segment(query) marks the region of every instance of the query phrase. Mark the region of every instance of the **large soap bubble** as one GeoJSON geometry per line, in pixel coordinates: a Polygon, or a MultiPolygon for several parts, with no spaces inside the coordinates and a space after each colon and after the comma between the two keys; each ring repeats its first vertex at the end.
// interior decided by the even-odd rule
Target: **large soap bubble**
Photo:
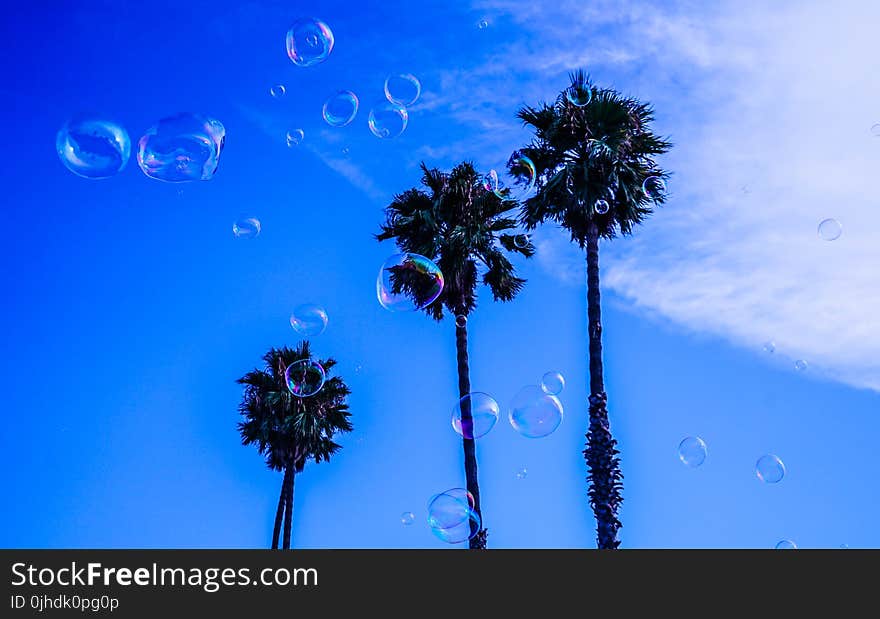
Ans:
{"type": "Polygon", "coordinates": [[[181,113],[176,115],[162,119],[139,139],[137,160],[141,169],[148,177],[167,182],[180,182],[210,180],[217,170],[221,153],[225,142],[225,128],[219,121],[199,114],[181,113]]]}
{"type": "Polygon", "coordinates": [[[465,488],[454,488],[434,496],[430,501],[428,508],[428,523],[432,531],[438,538],[447,543],[454,544],[466,541],[474,536],[479,531],[481,524],[480,518],[474,510],[474,498],[465,488]]]}
{"type": "Polygon", "coordinates": [[[288,56],[295,65],[302,67],[308,67],[325,61],[332,51],[335,41],[333,33],[327,24],[318,19],[310,18],[296,21],[289,29],[286,38],[286,45],[288,56]]]}
{"type": "Polygon", "coordinates": [[[129,135],[122,126],[106,120],[87,118],[75,118],[64,125],[56,134],[56,150],[60,159],[67,169],[80,177],[92,179],[104,179],[114,176],[124,168],[130,156],[131,148],[129,135]]]}
{"type": "Polygon", "coordinates": [[[539,387],[535,385],[526,385],[514,397],[510,405],[509,420],[514,429],[522,435],[528,438],[541,438],[547,436],[555,431],[561,423],[563,416],[563,406],[556,396],[547,394],[539,387]]]}
{"type": "Polygon", "coordinates": [[[381,268],[377,278],[377,295],[380,305],[393,312],[413,311],[427,307],[439,297],[444,287],[444,278],[438,266],[431,260],[418,254],[408,253],[394,255],[387,259],[381,268]]]}
{"type": "Polygon", "coordinates": [[[469,439],[476,439],[484,436],[493,429],[500,415],[500,408],[496,400],[487,394],[480,392],[473,392],[462,397],[453,408],[452,419],[452,425],[454,430],[463,437],[469,439]],[[469,410],[471,419],[465,422],[462,417],[464,410],[469,410]]]}

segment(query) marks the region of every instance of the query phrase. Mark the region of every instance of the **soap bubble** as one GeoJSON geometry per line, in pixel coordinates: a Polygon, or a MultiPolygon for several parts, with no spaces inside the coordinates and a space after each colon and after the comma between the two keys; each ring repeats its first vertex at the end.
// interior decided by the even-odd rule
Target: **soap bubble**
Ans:
{"type": "Polygon", "coordinates": [[[261,230],[261,223],[257,218],[251,217],[247,217],[238,220],[234,223],[232,228],[234,236],[237,238],[254,238],[260,234],[261,230]]]}
{"type": "Polygon", "coordinates": [[[786,471],[783,462],[775,455],[771,454],[767,454],[759,458],[756,464],[756,475],[763,482],[772,484],[781,481],[785,475],[786,471]]]}
{"type": "Polygon", "coordinates": [[[522,199],[529,195],[534,190],[537,179],[537,172],[535,164],[529,157],[523,156],[512,156],[508,163],[508,168],[511,174],[515,176],[517,188],[516,199],[522,199]]]}
{"type": "Polygon", "coordinates": [[[330,96],[324,103],[322,110],[322,115],[324,119],[330,126],[337,127],[342,127],[347,125],[352,122],[358,112],[359,102],[357,97],[352,91],[342,90],[330,96]]]}
{"type": "Polygon", "coordinates": [[[774,342],[772,341],[766,341],[763,347],[763,350],[769,354],[773,354],[776,350],[776,346],[774,342]]]}
{"type": "Polygon", "coordinates": [[[488,20],[484,19],[481,19],[477,24],[478,29],[482,30],[488,28],[489,24],[488,20]]]}
{"type": "Polygon", "coordinates": [[[429,259],[417,254],[408,253],[406,254],[396,254],[387,259],[381,268],[377,278],[377,296],[380,304],[391,312],[414,311],[425,308],[436,300],[443,291],[444,279],[439,267],[429,259]]]}
{"type": "Polygon", "coordinates": [[[817,229],[817,233],[820,239],[827,241],[833,241],[839,238],[842,233],[842,225],[835,219],[826,219],[821,221],[817,229]]]}
{"type": "Polygon", "coordinates": [[[658,176],[651,176],[646,178],[642,187],[644,194],[649,198],[656,201],[662,198],[666,192],[666,185],[664,180],[658,176]]]}
{"type": "Polygon", "coordinates": [[[296,397],[303,398],[311,396],[317,393],[324,385],[326,378],[324,368],[318,363],[308,359],[295,362],[288,367],[285,372],[285,378],[289,391],[296,397]]]}
{"type": "Polygon", "coordinates": [[[541,388],[535,385],[529,385],[522,388],[514,397],[510,405],[509,414],[509,420],[514,429],[522,435],[528,438],[542,438],[554,432],[561,423],[563,416],[563,408],[560,402],[555,396],[544,393],[541,388]]]}
{"type": "Polygon", "coordinates": [[[421,83],[414,75],[408,73],[404,74],[390,75],[386,78],[384,85],[385,98],[392,103],[402,106],[409,106],[415,103],[421,95],[421,83]]]}
{"type": "Polygon", "coordinates": [[[295,22],[288,31],[286,38],[286,47],[289,58],[296,65],[302,67],[308,67],[325,61],[332,51],[335,42],[334,35],[327,24],[317,19],[302,19],[295,22]]]}
{"type": "Polygon", "coordinates": [[[475,439],[483,437],[495,426],[500,414],[500,408],[497,402],[489,395],[481,392],[473,392],[462,397],[453,408],[452,419],[453,429],[465,439],[475,439]],[[462,418],[463,410],[470,409],[471,418],[470,422],[464,422],[462,418]]]}
{"type": "Polygon", "coordinates": [[[474,510],[474,500],[472,495],[463,488],[454,488],[434,496],[430,501],[428,508],[428,523],[433,533],[444,542],[452,544],[464,542],[471,538],[479,531],[481,524],[480,519],[474,510]]]}
{"type": "Polygon", "coordinates": [[[269,92],[272,97],[278,99],[282,97],[286,94],[286,88],[283,84],[278,84],[270,87],[269,92]]]}
{"type": "Polygon", "coordinates": [[[776,544],[775,549],[778,550],[791,550],[798,549],[794,541],[788,540],[781,540],[776,544]]]}
{"type": "Polygon", "coordinates": [[[412,512],[403,512],[400,517],[401,525],[408,526],[413,524],[415,517],[412,512]]]}
{"type": "Polygon", "coordinates": [[[584,107],[590,102],[592,95],[589,85],[584,83],[575,83],[566,89],[566,98],[571,104],[577,107],[584,107]]]}
{"type": "Polygon", "coordinates": [[[594,211],[598,214],[603,215],[608,213],[610,208],[609,204],[605,199],[600,199],[595,202],[594,207],[594,211]]]}
{"type": "Polygon", "coordinates": [[[304,138],[304,131],[301,129],[293,129],[286,134],[286,141],[288,147],[292,147],[296,146],[300,144],[304,138]]]}
{"type": "Polygon", "coordinates": [[[457,327],[461,327],[462,328],[466,326],[467,322],[467,316],[463,315],[458,315],[457,317],[456,315],[455,323],[457,327]]]}
{"type": "Polygon", "coordinates": [[[876,123],[878,124],[874,124],[871,128],[871,133],[876,137],[880,137],[880,123],[876,123]]]}
{"type": "Polygon", "coordinates": [[[141,169],[148,177],[167,182],[209,181],[217,170],[221,153],[225,142],[225,128],[219,121],[199,114],[181,113],[174,116],[163,118],[140,138],[138,145],[137,160],[141,169]]]}
{"type": "Polygon", "coordinates": [[[497,196],[503,198],[504,183],[500,178],[497,171],[495,169],[491,169],[483,178],[483,186],[486,191],[494,193],[497,196]]]}
{"type": "Polygon", "coordinates": [[[547,394],[555,396],[560,394],[564,388],[565,384],[564,378],[560,372],[556,371],[549,371],[542,376],[541,386],[542,390],[547,394]]]}
{"type": "Polygon", "coordinates": [[[376,105],[369,113],[368,124],[370,130],[377,138],[388,139],[399,136],[406,129],[408,122],[408,113],[405,107],[399,105],[388,101],[384,101],[376,105]]]}
{"type": "Polygon", "coordinates": [[[305,336],[317,336],[324,332],[328,323],[328,316],[326,311],[321,307],[317,305],[308,303],[300,305],[296,307],[290,317],[290,323],[294,330],[305,336]]]}
{"type": "Polygon", "coordinates": [[[80,177],[92,179],[102,179],[112,177],[121,171],[127,164],[131,151],[130,139],[124,128],[117,124],[106,120],[83,118],[75,118],[64,125],[56,134],[56,150],[60,159],[67,169],[80,177]]]}
{"type": "Polygon", "coordinates": [[[522,468],[516,472],[516,478],[520,480],[524,479],[526,478],[528,474],[528,470],[524,467],[522,468]]]}
{"type": "Polygon", "coordinates": [[[530,236],[527,234],[518,234],[514,236],[513,242],[515,247],[521,249],[525,249],[529,244],[530,240],[530,236]]]}
{"type": "Polygon", "coordinates": [[[679,458],[684,465],[695,468],[703,464],[707,456],[707,447],[705,442],[699,437],[690,436],[684,439],[680,443],[678,449],[679,458]]]}
{"type": "Polygon", "coordinates": [[[795,369],[800,372],[805,372],[808,368],[808,363],[804,360],[797,360],[794,365],[795,369]]]}

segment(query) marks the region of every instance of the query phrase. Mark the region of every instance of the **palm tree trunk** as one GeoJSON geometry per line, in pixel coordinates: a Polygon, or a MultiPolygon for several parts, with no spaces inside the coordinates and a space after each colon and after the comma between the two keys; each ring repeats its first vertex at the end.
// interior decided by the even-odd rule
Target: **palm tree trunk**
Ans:
{"type": "Polygon", "coordinates": [[[590,391],[589,402],[589,429],[586,435],[587,444],[584,453],[588,468],[589,498],[597,523],[597,544],[599,549],[616,549],[620,543],[617,538],[618,530],[622,525],[617,516],[621,501],[622,480],[616,443],[611,433],[606,406],[607,398],[604,387],[602,355],[598,241],[598,227],[591,223],[586,245],[587,275],[590,391]]]}
{"type": "Polygon", "coordinates": [[[291,533],[292,521],[293,505],[294,483],[295,473],[293,464],[287,466],[286,475],[285,511],[284,520],[283,545],[283,549],[290,549],[291,545],[291,533]]]}
{"type": "MultiPolygon", "coordinates": [[[[473,434],[473,424],[469,399],[461,403],[461,420],[463,441],[464,461],[466,480],[466,487],[473,497],[474,501],[473,509],[482,524],[482,518],[477,471],[477,464],[473,434]]],[[[467,327],[465,322],[461,327],[456,321],[456,339],[457,365],[460,399],[470,393],[469,363],[467,347],[467,327]]],[[[469,549],[485,549],[487,533],[486,528],[482,528],[478,531],[472,529],[469,544],[469,549]]],[[[477,527],[472,521],[471,527],[477,527]]]]}
{"type": "Polygon", "coordinates": [[[282,523],[282,520],[285,509],[285,504],[286,492],[288,481],[288,477],[290,474],[290,469],[286,468],[284,474],[276,514],[274,525],[272,543],[272,549],[277,549],[279,541],[282,523]]]}

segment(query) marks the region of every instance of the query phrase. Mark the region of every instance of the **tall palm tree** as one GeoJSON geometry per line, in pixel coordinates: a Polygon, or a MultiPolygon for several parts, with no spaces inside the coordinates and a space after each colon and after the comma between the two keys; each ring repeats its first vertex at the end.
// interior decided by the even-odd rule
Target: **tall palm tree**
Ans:
{"type": "Polygon", "coordinates": [[[284,472],[273,532],[272,548],[277,549],[283,516],[284,522],[283,549],[290,548],[295,475],[302,471],[309,458],[317,463],[327,460],[342,447],[333,441],[336,433],[352,431],[347,400],[350,390],[340,377],[330,375],[336,361],[331,358],[316,361],[326,373],[326,380],[318,392],[308,397],[296,397],[288,387],[286,369],[295,363],[312,360],[309,341],[303,341],[295,348],[271,348],[263,357],[265,368],[251,371],[236,381],[245,387],[239,410],[244,419],[237,424],[243,445],[254,444],[270,469],[284,472]]]}
{"type": "MultiPolygon", "coordinates": [[[[397,195],[385,210],[386,220],[376,238],[380,241],[394,239],[401,252],[421,254],[433,260],[443,273],[445,285],[441,295],[423,310],[438,322],[443,319],[445,310],[455,317],[459,398],[471,392],[469,369],[467,318],[476,306],[476,290],[479,279],[488,287],[496,301],[511,301],[526,282],[517,276],[505,252],[514,252],[530,258],[535,249],[527,237],[506,232],[518,227],[512,212],[518,204],[504,192],[491,191],[485,186],[484,179],[470,162],[463,162],[447,173],[421,165],[423,188],[414,188],[397,195]]],[[[469,429],[473,427],[469,399],[461,402],[461,417],[466,485],[474,500],[474,511],[483,523],[478,481],[475,442],[469,429]]],[[[485,548],[487,533],[485,528],[472,532],[469,549],[485,548]]],[[[420,291],[404,278],[398,278],[398,287],[415,299],[420,307],[420,291]]]]}
{"type": "MultiPolygon", "coordinates": [[[[614,90],[596,88],[582,70],[570,75],[571,85],[558,96],[554,103],[519,109],[518,118],[535,131],[532,143],[513,154],[512,163],[522,156],[530,157],[539,172],[536,195],[524,201],[520,218],[529,230],[549,219],[567,229],[573,241],[586,251],[588,300],[589,370],[590,378],[589,423],[584,454],[588,467],[589,499],[597,521],[597,540],[599,549],[617,548],[622,484],[617,445],[610,431],[603,375],[599,273],[599,239],[610,239],[631,234],[633,228],[653,212],[653,207],[664,202],[665,194],[642,190],[645,181],[653,176],[664,181],[669,175],[656,164],[655,157],[669,150],[672,144],[650,131],[654,116],[652,107],[633,98],[627,98],[614,90]]],[[[521,175],[525,172],[515,164],[510,163],[511,174],[521,175]]]]}

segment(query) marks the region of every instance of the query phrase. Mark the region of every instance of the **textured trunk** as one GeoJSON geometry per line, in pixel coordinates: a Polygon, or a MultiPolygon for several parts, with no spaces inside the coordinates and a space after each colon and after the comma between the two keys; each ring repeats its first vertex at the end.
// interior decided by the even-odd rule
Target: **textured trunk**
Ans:
{"type": "Polygon", "coordinates": [[[286,504],[284,519],[283,549],[290,549],[291,545],[291,533],[292,521],[295,472],[293,464],[287,466],[286,476],[287,486],[285,496],[285,506],[286,504]]]}
{"type": "MultiPolygon", "coordinates": [[[[477,470],[477,464],[474,439],[467,436],[473,437],[473,423],[471,414],[470,401],[466,399],[461,406],[461,420],[463,440],[464,461],[466,480],[466,487],[473,497],[474,501],[473,509],[479,518],[482,528],[482,518],[477,470]]],[[[467,328],[466,323],[462,326],[456,325],[457,370],[458,374],[460,399],[470,393],[469,364],[467,345],[467,328]]],[[[487,533],[484,527],[479,530],[471,530],[472,536],[469,542],[469,549],[485,549],[487,533]]],[[[472,527],[476,528],[475,524],[471,523],[472,527]]]]}
{"type": "Polygon", "coordinates": [[[282,520],[285,509],[286,492],[290,470],[286,469],[284,474],[275,518],[272,542],[272,549],[277,549],[281,532],[282,520]]]}
{"type": "Polygon", "coordinates": [[[597,544],[599,549],[616,549],[620,543],[617,538],[618,529],[622,526],[617,516],[621,501],[622,480],[616,443],[611,434],[606,406],[607,398],[604,388],[602,353],[598,242],[598,228],[592,223],[587,240],[587,278],[590,388],[589,405],[589,427],[586,437],[587,445],[584,453],[588,468],[589,498],[597,523],[597,544]]]}

